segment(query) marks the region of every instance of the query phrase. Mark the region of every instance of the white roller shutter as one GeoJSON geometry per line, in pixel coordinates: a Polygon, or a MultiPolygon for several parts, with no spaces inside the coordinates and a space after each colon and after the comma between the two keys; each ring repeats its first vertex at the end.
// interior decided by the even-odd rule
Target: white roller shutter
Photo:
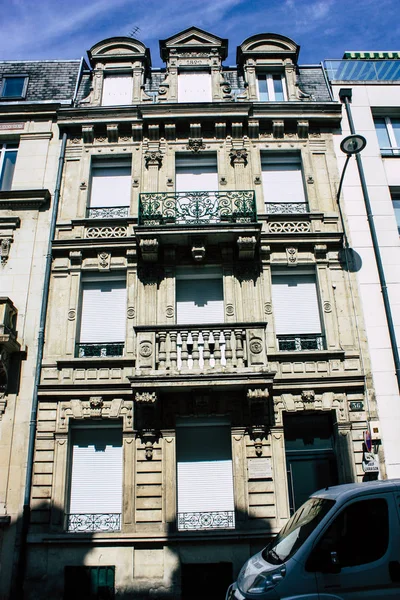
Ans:
{"type": "Polygon", "coordinates": [[[224,323],[223,285],[222,278],[198,279],[176,279],[176,311],[178,324],[188,324],[195,325],[213,323],[224,323]]]}
{"type": "Polygon", "coordinates": [[[264,198],[265,202],[280,203],[290,203],[294,202],[299,203],[305,203],[304,187],[300,159],[297,157],[289,157],[288,155],[281,157],[269,157],[265,154],[262,158],[262,178],[264,198]]]}
{"type": "Polygon", "coordinates": [[[314,334],[321,333],[321,327],[319,306],[316,287],[315,276],[311,274],[307,275],[287,274],[289,275],[274,275],[272,278],[272,294],[276,332],[278,334],[296,335],[301,334],[314,334]]]}
{"type": "Polygon", "coordinates": [[[122,447],[122,433],[120,429],[114,428],[89,428],[72,430],[72,457],[69,512],[73,514],[114,513],[122,513],[123,452],[122,447]]]}
{"type": "Polygon", "coordinates": [[[83,282],[82,289],[82,305],[81,318],[80,341],[82,343],[103,342],[125,342],[126,314],[126,285],[124,280],[112,280],[110,281],[89,281],[83,282]]]}
{"type": "Polygon", "coordinates": [[[233,478],[230,429],[229,425],[211,421],[197,423],[194,419],[183,426],[177,425],[177,474],[178,496],[178,513],[195,512],[234,511],[233,478]]]}
{"type": "Polygon", "coordinates": [[[92,165],[92,171],[90,205],[92,208],[99,207],[126,206],[130,206],[131,186],[131,166],[129,161],[116,161],[114,164],[108,161],[103,163],[99,162],[92,165]]]}
{"type": "Polygon", "coordinates": [[[204,155],[206,156],[178,157],[176,160],[176,178],[175,187],[177,192],[194,191],[218,191],[218,183],[217,160],[216,155],[204,155]]]}
{"type": "Polygon", "coordinates": [[[132,103],[133,83],[133,79],[131,75],[125,74],[121,74],[119,75],[105,75],[103,83],[102,106],[110,106],[127,105],[132,103]]]}
{"type": "Polygon", "coordinates": [[[211,83],[211,73],[204,71],[181,71],[178,76],[178,102],[212,102],[211,83]]]}

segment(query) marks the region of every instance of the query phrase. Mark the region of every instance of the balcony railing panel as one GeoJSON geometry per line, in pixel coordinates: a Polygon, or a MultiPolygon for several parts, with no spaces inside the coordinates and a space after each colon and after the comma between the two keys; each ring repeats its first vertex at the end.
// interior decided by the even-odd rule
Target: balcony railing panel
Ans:
{"type": "Polygon", "coordinates": [[[177,525],[179,531],[186,530],[199,530],[222,529],[235,529],[235,516],[233,511],[213,511],[211,512],[193,512],[177,513],[177,525]]]}
{"type": "Polygon", "coordinates": [[[87,217],[91,219],[93,218],[103,219],[124,218],[128,217],[129,213],[129,206],[113,206],[111,207],[89,207],[87,210],[87,217]]]}
{"type": "Polygon", "coordinates": [[[157,328],[143,327],[137,327],[137,346],[138,350],[137,365],[139,369],[153,369],[157,370],[183,373],[193,371],[231,371],[249,367],[266,365],[265,332],[266,324],[208,324],[199,326],[185,325],[161,326],[157,328]]]}
{"type": "Polygon", "coordinates": [[[194,226],[227,223],[253,223],[257,221],[257,215],[254,191],[190,191],[186,192],[141,193],[139,200],[139,211],[138,226],[179,225],[194,226]]]}
{"type": "Polygon", "coordinates": [[[82,514],[74,514],[67,514],[67,523],[66,527],[68,532],[74,533],[83,532],[109,532],[120,531],[121,527],[121,514],[117,513],[104,513],[82,514]]]}
{"type": "Polygon", "coordinates": [[[324,350],[324,337],[320,334],[305,334],[303,335],[278,335],[278,340],[279,350],[284,351],[295,351],[318,350],[324,350]]]}
{"type": "Polygon", "coordinates": [[[289,203],[275,202],[277,203],[269,202],[265,204],[265,209],[267,214],[305,214],[309,212],[307,203],[295,202],[289,203]]]}
{"type": "Polygon", "coordinates": [[[108,357],[112,357],[123,356],[124,346],[123,342],[110,343],[106,342],[107,343],[96,342],[98,343],[81,343],[76,345],[76,356],[79,358],[108,357]]]}

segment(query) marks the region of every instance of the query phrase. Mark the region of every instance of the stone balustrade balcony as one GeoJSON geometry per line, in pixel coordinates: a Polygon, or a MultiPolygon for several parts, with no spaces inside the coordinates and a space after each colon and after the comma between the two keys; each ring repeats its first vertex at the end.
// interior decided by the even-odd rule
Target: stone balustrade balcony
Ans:
{"type": "Polygon", "coordinates": [[[226,323],[222,324],[180,325],[142,326],[135,327],[137,355],[136,360],[136,373],[146,375],[153,371],[165,375],[169,374],[174,376],[204,373],[208,375],[252,371],[258,371],[267,365],[265,334],[266,334],[266,323],[226,323]]]}

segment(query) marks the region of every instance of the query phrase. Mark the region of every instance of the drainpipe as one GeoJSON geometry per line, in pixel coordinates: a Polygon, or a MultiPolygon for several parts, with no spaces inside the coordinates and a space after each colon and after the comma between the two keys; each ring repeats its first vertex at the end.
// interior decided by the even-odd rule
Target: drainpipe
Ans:
{"type": "MultiPolygon", "coordinates": [[[[387,287],[378,240],[371,207],[361,156],[356,153],[356,159],[363,195],[367,216],[379,278],[381,291],[383,299],[391,346],[395,367],[395,371],[399,390],[400,392],[400,360],[390,303],[387,287]]],[[[352,96],[352,90],[343,88],[339,90],[339,97],[345,105],[347,115],[351,133],[356,134],[351,111],[350,103],[352,96]]]]}
{"type": "Polygon", "coordinates": [[[55,234],[56,221],[57,217],[64,160],[67,137],[67,133],[63,133],[62,139],[54,196],[46,259],[44,281],[38,335],[38,345],[32,403],[29,431],[26,475],[24,499],[20,537],[20,544],[16,574],[16,599],[23,600],[24,594],[24,582],[26,571],[27,547],[27,537],[29,528],[31,508],[30,503],[33,469],[35,436],[38,407],[38,388],[40,383],[45,333],[45,327],[48,302],[52,257],[52,244],[55,234]]]}

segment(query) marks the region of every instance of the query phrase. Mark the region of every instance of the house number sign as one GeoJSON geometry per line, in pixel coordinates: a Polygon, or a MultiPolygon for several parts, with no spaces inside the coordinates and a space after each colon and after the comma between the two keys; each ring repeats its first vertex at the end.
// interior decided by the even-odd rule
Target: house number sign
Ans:
{"type": "Polygon", "coordinates": [[[259,479],[272,478],[272,464],[270,458],[256,458],[252,459],[248,459],[248,475],[249,479],[259,479]]]}
{"type": "Polygon", "coordinates": [[[206,59],[184,59],[180,61],[180,65],[183,66],[191,66],[208,65],[209,63],[210,62],[206,59]]]}

